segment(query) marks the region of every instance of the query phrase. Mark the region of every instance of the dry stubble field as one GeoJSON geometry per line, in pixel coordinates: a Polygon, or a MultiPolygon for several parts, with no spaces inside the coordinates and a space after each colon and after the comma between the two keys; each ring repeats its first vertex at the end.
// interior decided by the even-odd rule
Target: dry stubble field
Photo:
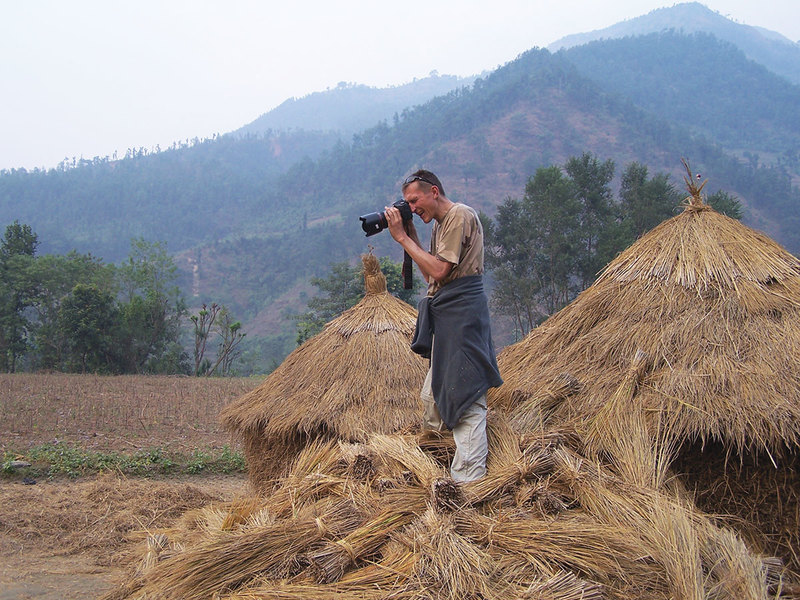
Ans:
{"type": "MultiPolygon", "coordinates": [[[[228,501],[248,491],[245,474],[155,475],[147,478],[111,471],[79,477],[55,476],[24,477],[7,472],[0,479],[0,600],[98,598],[128,571],[124,568],[138,557],[146,531],[167,526],[188,510],[217,501],[228,501]]],[[[199,449],[210,452],[236,443],[217,424],[217,415],[224,404],[259,385],[260,379],[241,379],[129,376],[110,377],[58,374],[1,374],[0,379],[0,449],[4,458],[24,456],[29,449],[48,445],[72,448],[78,452],[132,454],[157,448],[167,454],[188,455],[199,449]]]]}

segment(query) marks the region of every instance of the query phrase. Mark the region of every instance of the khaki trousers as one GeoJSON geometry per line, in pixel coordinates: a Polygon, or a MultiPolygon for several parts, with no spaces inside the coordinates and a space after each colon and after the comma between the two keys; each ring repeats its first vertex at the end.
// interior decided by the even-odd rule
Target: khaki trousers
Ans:
{"type": "MultiPolygon", "coordinates": [[[[456,450],[450,469],[451,477],[457,481],[471,481],[482,478],[486,473],[486,462],[488,451],[486,428],[487,405],[485,393],[466,410],[453,430],[453,434],[456,446],[456,450]]],[[[432,372],[429,368],[421,392],[421,397],[424,408],[424,428],[442,431],[445,427],[435,403],[431,387],[432,372]]]]}

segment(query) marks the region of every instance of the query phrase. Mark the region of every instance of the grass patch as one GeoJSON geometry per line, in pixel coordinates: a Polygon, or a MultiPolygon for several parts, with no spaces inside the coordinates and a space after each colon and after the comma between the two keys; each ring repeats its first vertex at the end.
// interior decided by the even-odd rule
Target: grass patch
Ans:
{"type": "Polygon", "coordinates": [[[37,445],[23,452],[8,450],[4,452],[0,469],[4,477],[17,478],[32,478],[62,475],[77,477],[112,471],[141,476],[179,474],[227,474],[244,472],[246,468],[243,454],[227,445],[217,448],[194,449],[188,454],[168,452],[161,448],[140,449],[132,453],[95,451],[64,443],[58,442],[37,445]],[[30,467],[14,468],[11,463],[16,460],[32,463],[30,467]]]}

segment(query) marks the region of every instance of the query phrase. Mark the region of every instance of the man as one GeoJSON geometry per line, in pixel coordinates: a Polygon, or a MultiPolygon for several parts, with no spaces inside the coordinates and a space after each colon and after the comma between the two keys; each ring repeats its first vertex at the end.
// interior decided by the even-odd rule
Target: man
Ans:
{"type": "Polygon", "coordinates": [[[399,209],[386,206],[385,213],[390,233],[419,267],[428,283],[428,294],[419,304],[419,314],[412,350],[432,360],[421,394],[425,410],[424,421],[427,428],[440,430],[444,425],[453,430],[456,452],[451,465],[451,475],[455,481],[472,481],[485,475],[488,450],[486,431],[486,390],[502,384],[492,344],[487,300],[483,288],[483,232],[481,222],[473,208],[448,200],[438,176],[429,171],[420,169],[405,180],[402,187],[403,196],[411,209],[425,224],[434,221],[429,252],[424,250],[405,231],[399,209]]]}

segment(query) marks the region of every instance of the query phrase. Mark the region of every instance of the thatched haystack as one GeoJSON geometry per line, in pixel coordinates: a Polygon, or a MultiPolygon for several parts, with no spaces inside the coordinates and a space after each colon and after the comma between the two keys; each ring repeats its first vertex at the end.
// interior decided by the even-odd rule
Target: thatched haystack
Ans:
{"type": "Polygon", "coordinates": [[[447,478],[447,467],[422,451],[412,435],[373,435],[363,444],[315,441],[301,453],[290,472],[270,496],[210,507],[188,516],[162,538],[156,531],[137,571],[105,600],[158,598],[162,600],[237,599],[426,600],[437,599],[532,600],[714,598],[759,599],[784,598],[779,563],[752,554],[736,535],[697,512],[685,497],[630,484],[565,447],[531,436],[517,436],[496,414],[489,422],[490,465],[485,479],[460,485],[447,478]],[[543,511],[539,497],[560,497],[561,509],[543,511]],[[355,469],[356,463],[370,461],[372,469],[355,469]]]}
{"type": "MultiPolygon", "coordinates": [[[[660,439],[661,462],[671,463],[683,446],[682,462],[706,460],[698,450],[713,442],[721,444],[732,465],[746,457],[760,455],[759,470],[790,470],[800,448],[800,261],[769,238],[715,211],[701,200],[701,190],[688,176],[690,193],[684,212],[653,229],[610,263],[590,288],[518,343],[502,351],[497,360],[506,384],[490,392],[489,405],[507,410],[517,431],[567,429],[577,432],[593,456],[619,451],[617,441],[647,430],[651,440],[660,439]]],[[[772,511],[793,515],[793,549],[785,544],[777,550],[798,571],[799,489],[769,495],[784,503],[772,511]]],[[[758,495],[736,499],[739,504],[748,504],[737,515],[746,520],[758,495]]],[[[757,523],[767,538],[787,538],[767,523],[757,523]]],[[[734,475],[733,468],[716,474],[723,479],[734,475]]],[[[745,488],[757,485],[758,480],[740,481],[745,488]]],[[[719,492],[732,487],[719,482],[719,492]]],[[[729,509],[732,502],[717,505],[729,509]]],[[[775,553],[774,543],[766,547],[775,553]]]]}
{"type": "Polygon", "coordinates": [[[262,385],[228,405],[220,415],[225,428],[242,436],[251,480],[258,489],[263,489],[284,470],[309,441],[320,438],[363,442],[368,434],[396,432],[418,424],[423,414],[419,394],[427,368],[426,361],[409,350],[416,320],[416,309],[387,293],[386,280],[374,255],[362,255],[367,294],[358,304],[327,324],[323,331],[293,351],[262,385]]]}

